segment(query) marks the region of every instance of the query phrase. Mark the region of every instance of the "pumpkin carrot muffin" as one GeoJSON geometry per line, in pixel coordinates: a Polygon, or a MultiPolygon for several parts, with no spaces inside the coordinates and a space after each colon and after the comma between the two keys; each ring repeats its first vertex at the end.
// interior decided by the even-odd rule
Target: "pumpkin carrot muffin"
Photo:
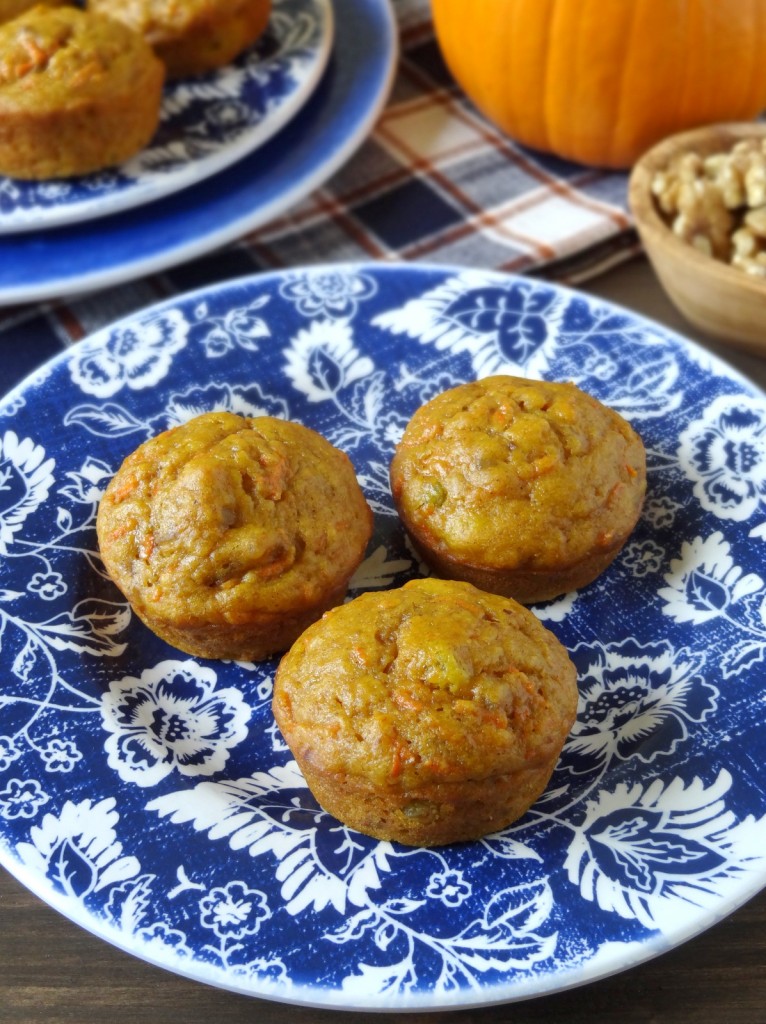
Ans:
{"type": "Polygon", "coordinates": [[[127,457],[107,488],[99,507],[96,530],[106,570],[146,625],[173,646],[199,657],[257,661],[287,648],[307,625],[344,598],[350,577],[362,559],[371,533],[372,517],[348,457],[314,431],[299,424],[269,417],[246,419],[228,412],[207,413],[150,439],[127,457]]]}
{"type": "Polygon", "coordinates": [[[570,383],[554,383],[497,375],[458,386],[439,395],[416,411],[406,429],[391,464],[392,491],[399,514],[414,543],[437,575],[464,580],[527,603],[549,599],[590,583],[610,564],[634,528],[642,506],[646,486],[645,452],[640,438],[621,416],[570,383]]]}
{"type": "Polygon", "coordinates": [[[428,846],[474,839],[503,828],[524,814],[546,787],[575,717],[577,701],[576,671],[564,648],[529,610],[510,599],[480,591],[468,583],[419,578],[394,591],[369,592],[328,613],[301,636],[278,665],[272,704],[276,720],[315,798],[325,810],[350,827],[381,839],[428,846]]]}
{"type": "Polygon", "coordinates": [[[271,14],[271,0],[119,0],[88,0],[91,10],[116,18],[144,36],[167,67],[168,77],[173,79],[207,72],[227,64],[257,40],[266,28],[271,14]]]}
{"type": "Polygon", "coordinates": [[[37,6],[0,26],[0,173],[23,179],[40,179],[84,174],[120,163],[142,148],[154,134],[159,116],[164,69],[144,40],[121,24],[71,7],[37,6]]]}

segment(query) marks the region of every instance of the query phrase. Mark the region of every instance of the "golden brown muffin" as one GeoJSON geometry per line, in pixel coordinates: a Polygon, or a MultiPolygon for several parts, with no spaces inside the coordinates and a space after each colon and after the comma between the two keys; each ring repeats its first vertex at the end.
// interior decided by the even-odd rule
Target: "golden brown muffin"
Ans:
{"type": "Polygon", "coordinates": [[[172,79],[204,73],[227,64],[258,39],[267,26],[271,12],[271,0],[119,0],[89,0],[90,9],[118,19],[144,36],[167,67],[168,77],[172,79]]]}
{"type": "Polygon", "coordinates": [[[421,578],[395,590],[365,594],[325,615],[305,632],[282,659],[277,672],[273,700],[274,716],[315,798],[324,809],[350,827],[375,837],[411,845],[437,845],[474,839],[503,828],[524,814],[545,788],[576,716],[577,698],[576,671],[564,648],[530,611],[510,599],[480,591],[467,583],[421,578]]]}
{"type": "Polygon", "coordinates": [[[144,40],[121,24],[68,6],[57,8],[38,6],[0,26],[0,173],[25,180],[80,175],[121,163],[146,145],[155,132],[159,117],[164,68],[144,40]]]}
{"type": "Polygon", "coordinates": [[[549,599],[590,583],[610,564],[634,528],[642,506],[646,486],[645,452],[640,438],[621,416],[570,383],[553,383],[506,376],[496,376],[458,386],[435,397],[413,414],[391,463],[391,486],[398,513],[415,544],[437,575],[467,580],[482,588],[528,603],[549,599]]]}
{"type": "Polygon", "coordinates": [[[286,649],[304,628],[345,597],[349,579],[363,557],[373,522],[349,458],[316,432],[294,422],[267,417],[248,419],[226,412],[204,414],[149,440],[128,456],[108,486],[98,509],[97,532],[104,565],[139,617],[158,635],[179,649],[200,657],[257,660],[286,649]]]}
{"type": "Polygon", "coordinates": [[[49,7],[57,7],[69,4],[72,0],[0,0],[0,22],[4,22],[16,17],[25,11],[41,3],[49,7]]]}

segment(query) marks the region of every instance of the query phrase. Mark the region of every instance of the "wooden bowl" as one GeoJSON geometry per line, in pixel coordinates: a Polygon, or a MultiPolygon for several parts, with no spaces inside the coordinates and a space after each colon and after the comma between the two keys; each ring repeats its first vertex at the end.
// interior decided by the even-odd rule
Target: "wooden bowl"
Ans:
{"type": "Polygon", "coordinates": [[[708,126],[674,135],[657,144],[639,159],[630,175],[628,197],[635,224],[647,256],[668,296],[687,319],[702,331],[756,354],[766,357],[766,278],[757,277],[701,252],[674,234],[661,214],[651,191],[652,182],[657,172],[665,168],[673,157],[683,151],[693,151],[703,156],[728,150],[741,139],[766,136],[766,124],[750,122],[708,126]]]}

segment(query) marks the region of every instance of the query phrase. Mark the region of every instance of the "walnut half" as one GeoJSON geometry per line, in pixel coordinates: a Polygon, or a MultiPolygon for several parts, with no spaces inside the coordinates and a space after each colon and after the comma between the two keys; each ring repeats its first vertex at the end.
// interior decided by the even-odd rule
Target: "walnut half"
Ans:
{"type": "Polygon", "coordinates": [[[751,274],[766,277],[766,140],[752,139],[740,140],[729,150],[704,156],[695,152],[686,152],[675,157],[664,170],[656,173],[652,181],[651,190],[660,211],[675,234],[699,250],[751,274]]]}

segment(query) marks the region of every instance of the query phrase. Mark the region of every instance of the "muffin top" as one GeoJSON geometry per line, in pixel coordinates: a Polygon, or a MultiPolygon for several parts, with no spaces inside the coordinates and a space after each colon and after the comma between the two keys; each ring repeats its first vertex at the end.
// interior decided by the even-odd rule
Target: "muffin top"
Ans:
{"type": "Polygon", "coordinates": [[[391,464],[391,482],[397,505],[406,524],[432,548],[473,566],[509,569],[551,570],[571,565],[626,538],[638,518],[645,490],[645,455],[641,439],[621,416],[570,383],[554,383],[497,375],[458,386],[439,395],[416,411],[405,431],[391,464]]]}
{"type": "Polygon", "coordinates": [[[526,609],[510,599],[479,591],[468,583],[419,578],[396,590],[365,594],[329,612],[302,635],[280,662],[275,684],[274,712],[291,745],[320,772],[343,773],[380,785],[416,789],[423,784],[481,780],[540,765],[556,755],[574,720],[577,698],[575,670],[562,644],[526,609]]]}
{"type": "Polygon", "coordinates": [[[126,459],[105,492],[99,508],[97,526],[102,555],[110,576],[134,605],[181,627],[216,622],[235,624],[249,621],[255,609],[276,615],[310,606],[353,573],[371,534],[372,514],[360,490],[350,459],[319,434],[299,424],[270,417],[247,419],[228,412],[207,413],[148,440],[126,459]]]}
{"type": "Polygon", "coordinates": [[[106,14],[112,9],[112,15],[142,34],[153,45],[160,45],[181,38],[188,32],[211,23],[222,17],[228,17],[254,0],[121,0],[118,4],[111,0],[90,0],[90,8],[106,14]]]}
{"type": "Polygon", "coordinates": [[[156,65],[157,59],[145,40],[119,22],[69,6],[51,7],[38,5],[0,26],[0,112],[5,108],[35,113],[67,107],[91,98],[98,99],[106,92],[120,92],[135,88],[140,80],[139,70],[156,65]]]}
{"type": "Polygon", "coordinates": [[[55,7],[70,3],[72,0],[0,0],[0,23],[16,17],[25,11],[41,2],[46,6],[55,7]]]}

